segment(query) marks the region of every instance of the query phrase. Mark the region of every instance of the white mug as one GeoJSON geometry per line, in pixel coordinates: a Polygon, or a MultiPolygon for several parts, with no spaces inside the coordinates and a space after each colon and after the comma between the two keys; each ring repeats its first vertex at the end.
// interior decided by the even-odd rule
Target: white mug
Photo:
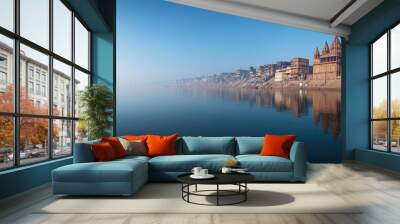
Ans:
{"type": "Polygon", "coordinates": [[[208,169],[201,169],[200,172],[200,176],[207,176],[208,174],[208,169]]]}
{"type": "Polygon", "coordinates": [[[192,168],[191,172],[195,175],[199,176],[200,174],[201,176],[200,172],[202,169],[202,167],[196,167],[192,168]]]}
{"type": "Polygon", "coordinates": [[[222,167],[222,168],[221,172],[224,173],[229,173],[233,170],[231,168],[227,167],[222,167]]]}

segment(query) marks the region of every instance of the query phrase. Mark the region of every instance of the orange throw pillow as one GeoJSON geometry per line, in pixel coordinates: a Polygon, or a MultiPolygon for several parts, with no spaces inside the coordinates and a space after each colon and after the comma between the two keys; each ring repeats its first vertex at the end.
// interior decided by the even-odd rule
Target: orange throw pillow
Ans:
{"type": "Polygon", "coordinates": [[[148,156],[155,157],[155,156],[168,155],[175,155],[176,153],[176,142],[177,136],[175,133],[174,135],[168,136],[149,135],[147,138],[148,154],[148,156]]]}
{"type": "Polygon", "coordinates": [[[260,153],[260,155],[265,156],[279,156],[288,159],[290,158],[290,150],[292,145],[296,138],[296,136],[294,135],[279,136],[269,135],[265,135],[264,138],[264,144],[262,149],[260,153]]]}
{"type": "Polygon", "coordinates": [[[117,157],[113,148],[111,144],[107,142],[102,142],[104,143],[94,144],[91,145],[91,149],[97,161],[103,162],[104,161],[108,161],[116,159],[117,157]]]}
{"type": "Polygon", "coordinates": [[[116,137],[103,137],[101,140],[101,142],[107,142],[111,145],[114,150],[115,154],[117,157],[118,158],[125,157],[126,155],[126,151],[123,146],[120,142],[118,138],[116,137]]]}

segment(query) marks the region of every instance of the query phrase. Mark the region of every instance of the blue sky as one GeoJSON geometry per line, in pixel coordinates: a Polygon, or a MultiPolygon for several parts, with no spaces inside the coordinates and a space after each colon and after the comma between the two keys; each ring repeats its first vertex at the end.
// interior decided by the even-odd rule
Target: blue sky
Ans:
{"type": "Polygon", "coordinates": [[[290,60],[294,57],[305,57],[311,59],[311,64],[315,46],[321,49],[324,41],[330,42],[334,38],[330,35],[244,18],[181,5],[158,0],[117,0],[117,71],[119,82],[136,83],[173,80],[186,77],[215,74],[233,71],[240,68],[246,69],[250,66],[258,66],[262,64],[274,63],[279,60],[290,60]]]}

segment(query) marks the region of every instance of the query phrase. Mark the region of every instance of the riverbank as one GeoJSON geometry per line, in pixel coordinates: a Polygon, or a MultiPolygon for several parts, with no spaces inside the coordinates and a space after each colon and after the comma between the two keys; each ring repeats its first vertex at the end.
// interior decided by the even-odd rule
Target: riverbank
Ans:
{"type": "Polygon", "coordinates": [[[341,90],[341,79],[329,80],[291,80],[281,81],[277,82],[272,79],[267,81],[262,81],[255,79],[253,80],[238,80],[226,82],[221,82],[199,81],[193,81],[189,83],[180,84],[178,85],[189,87],[187,86],[198,87],[208,87],[227,88],[260,89],[260,90],[267,89],[282,89],[286,88],[299,89],[316,89],[341,90]]]}

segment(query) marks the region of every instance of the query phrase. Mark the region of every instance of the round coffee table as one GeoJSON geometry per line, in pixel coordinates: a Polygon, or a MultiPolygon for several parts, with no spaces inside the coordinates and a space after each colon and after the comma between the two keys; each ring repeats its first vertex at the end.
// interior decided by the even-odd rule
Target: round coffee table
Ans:
{"type": "Polygon", "coordinates": [[[188,174],[183,174],[178,176],[176,179],[182,183],[182,199],[189,203],[201,205],[215,205],[219,206],[228,205],[232,205],[244,202],[247,200],[247,194],[249,190],[246,184],[255,180],[254,176],[250,174],[237,173],[221,174],[223,173],[212,174],[216,176],[211,179],[194,179],[190,177],[191,173],[188,174]],[[190,196],[216,197],[216,204],[205,204],[194,202],[190,200],[190,196]],[[240,196],[239,200],[229,203],[221,203],[221,197],[231,197],[234,196],[240,196]],[[213,190],[198,190],[197,185],[215,185],[217,189],[213,190]],[[228,190],[220,189],[220,185],[234,185],[238,186],[237,190],[228,190]],[[190,186],[195,186],[195,190],[190,192],[190,186]],[[216,194],[205,194],[210,192],[214,192],[216,194]]]}

